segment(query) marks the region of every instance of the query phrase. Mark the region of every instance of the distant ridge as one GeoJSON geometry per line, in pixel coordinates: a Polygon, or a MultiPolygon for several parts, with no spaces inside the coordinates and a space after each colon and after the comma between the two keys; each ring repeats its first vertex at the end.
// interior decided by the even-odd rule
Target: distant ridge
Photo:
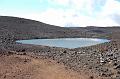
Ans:
{"type": "MultiPolygon", "coordinates": [[[[28,19],[20,17],[8,16],[0,16],[0,21],[3,22],[1,21],[5,22],[9,22],[20,23],[32,23],[30,22],[39,23],[44,23],[42,22],[30,19],[28,19]]],[[[46,24],[46,23],[45,22],[45,24],[46,24]]],[[[50,25],[50,24],[49,23],[49,25],[50,25]]]]}
{"type": "Polygon", "coordinates": [[[46,38],[55,38],[62,37],[60,38],[65,37],[79,37],[81,36],[79,32],[71,29],[57,26],[47,24],[37,21],[23,18],[8,16],[0,16],[0,34],[2,38],[4,37],[3,41],[4,40],[7,39],[9,36],[9,39],[19,40],[22,39],[31,39],[46,38]]]}
{"type": "Polygon", "coordinates": [[[116,38],[120,38],[119,33],[120,35],[120,27],[98,27],[94,26],[86,27],[61,27],[47,24],[37,21],[23,18],[8,16],[0,16],[0,41],[4,42],[9,41],[11,42],[11,40],[13,41],[17,40],[26,39],[31,39],[48,38],[109,38],[107,39],[116,38]]]}

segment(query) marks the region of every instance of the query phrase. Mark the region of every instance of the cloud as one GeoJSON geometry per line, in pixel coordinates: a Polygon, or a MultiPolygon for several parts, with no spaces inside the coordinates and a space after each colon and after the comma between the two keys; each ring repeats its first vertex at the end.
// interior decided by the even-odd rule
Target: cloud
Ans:
{"type": "MultiPolygon", "coordinates": [[[[120,20],[120,11],[119,10],[120,9],[120,2],[117,1],[117,0],[107,0],[105,6],[104,5],[102,11],[98,14],[98,16],[103,17],[103,20],[104,18],[108,18],[109,20],[112,20],[112,22],[114,22],[113,24],[111,24],[112,25],[114,26],[115,25],[115,26],[120,26],[120,21],[119,21],[120,20]],[[116,23],[116,24],[115,24],[116,23]]],[[[110,25],[110,21],[108,21],[110,25]]]]}
{"type": "MultiPolygon", "coordinates": [[[[68,8],[64,10],[64,9],[49,8],[47,11],[43,12],[40,14],[41,20],[42,21],[47,23],[50,24],[62,26],[90,26],[88,25],[97,26],[117,26],[119,25],[117,21],[116,23],[115,17],[117,16],[114,16],[114,20],[112,16],[115,12],[119,13],[120,3],[114,0],[97,0],[99,1],[93,0],[65,0],[65,2],[60,0],[48,0],[51,2],[56,3],[60,5],[65,5],[63,6],[69,7],[68,8]]],[[[55,3],[54,5],[56,5],[55,3]]]]}
{"type": "Polygon", "coordinates": [[[113,14],[111,17],[112,19],[120,25],[120,14],[113,14]]]}
{"type": "Polygon", "coordinates": [[[23,10],[17,11],[19,10],[15,11],[7,10],[6,11],[2,10],[0,10],[0,14],[6,15],[10,15],[14,16],[23,17],[25,18],[37,20],[45,23],[54,25],[63,26],[90,26],[88,25],[95,26],[116,26],[120,25],[120,22],[117,20],[120,20],[119,16],[120,14],[120,10],[119,12],[120,6],[120,2],[117,0],[63,0],[65,1],[61,0],[38,0],[42,5],[46,6],[45,11],[41,6],[41,9],[37,8],[37,11],[31,11],[31,12],[26,10],[26,12],[21,11],[23,10]]]}
{"type": "Polygon", "coordinates": [[[59,10],[49,9],[48,10],[42,13],[40,13],[40,19],[38,19],[46,23],[54,25],[63,26],[66,22],[65,18],[64,20],[65,12],[63,10],[59,10]]]}
{"type": "Polygon", "coordinates": [[[63,0],[65,1],[59,0],[47,0],[50,2],[56,3],[61,5],[65,5],[69,4],[69,1],[71,0],[63,0]]]}
{"type": "Polygon", "coordinates": [[[102,15],[100,16],[107,16],[118,13],[120,14],[120,10],[119,12],[120,6],[120,2],[119,2],[115,0],[107,0],[107,1],[104,7],[103,6],[103,11],[101,13],[102,15]]]}

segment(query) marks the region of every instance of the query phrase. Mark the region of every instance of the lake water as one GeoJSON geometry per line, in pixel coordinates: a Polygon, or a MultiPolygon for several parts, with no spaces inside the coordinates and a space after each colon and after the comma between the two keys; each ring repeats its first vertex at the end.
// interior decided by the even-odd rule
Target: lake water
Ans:
{"type": "Polygon", "coordinates": [[[102,39],[90,38],[61,38],[57,39],[38,39],[24,40],[20,40],[16,41],[16,42],[24,44],[28,44],[41,45],[55,47],[71,48],[76,48],[81,47],[90,46],[102,43],[108,42],[110,41],[106,39],[102,39]]]}

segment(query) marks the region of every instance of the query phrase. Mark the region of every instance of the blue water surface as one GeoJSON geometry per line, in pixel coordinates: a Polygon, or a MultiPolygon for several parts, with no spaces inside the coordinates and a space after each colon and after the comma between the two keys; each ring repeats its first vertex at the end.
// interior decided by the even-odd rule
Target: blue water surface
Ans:
{"type": "Polygon", "coordinates": [[[16,41],[16,42],[24,44],[28,44],[41,45],[53,47],[57,47],[70,48],[74,48],[83,47],[90,46],[102,43],[109,42],[109,40],[105,39],[90,38],[60,38],[56,39],[38,39],[24,40],[20,40],[16,41]]]}

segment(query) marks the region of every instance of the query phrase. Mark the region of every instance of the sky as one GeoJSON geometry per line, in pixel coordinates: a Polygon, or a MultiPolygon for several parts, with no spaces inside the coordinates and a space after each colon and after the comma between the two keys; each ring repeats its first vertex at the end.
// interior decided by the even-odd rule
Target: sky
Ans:
{"type": "Polygon", "coordinates": [[[11,16],[20,17],[24,18],[31,19],[43,22],[48,24],[55,25],[63,27],[77,27],[94,26],[99,26],[103,27],[108,26],[120,26],[120,0],[0,0],[0,15],[3,16],[11,16]]]}

